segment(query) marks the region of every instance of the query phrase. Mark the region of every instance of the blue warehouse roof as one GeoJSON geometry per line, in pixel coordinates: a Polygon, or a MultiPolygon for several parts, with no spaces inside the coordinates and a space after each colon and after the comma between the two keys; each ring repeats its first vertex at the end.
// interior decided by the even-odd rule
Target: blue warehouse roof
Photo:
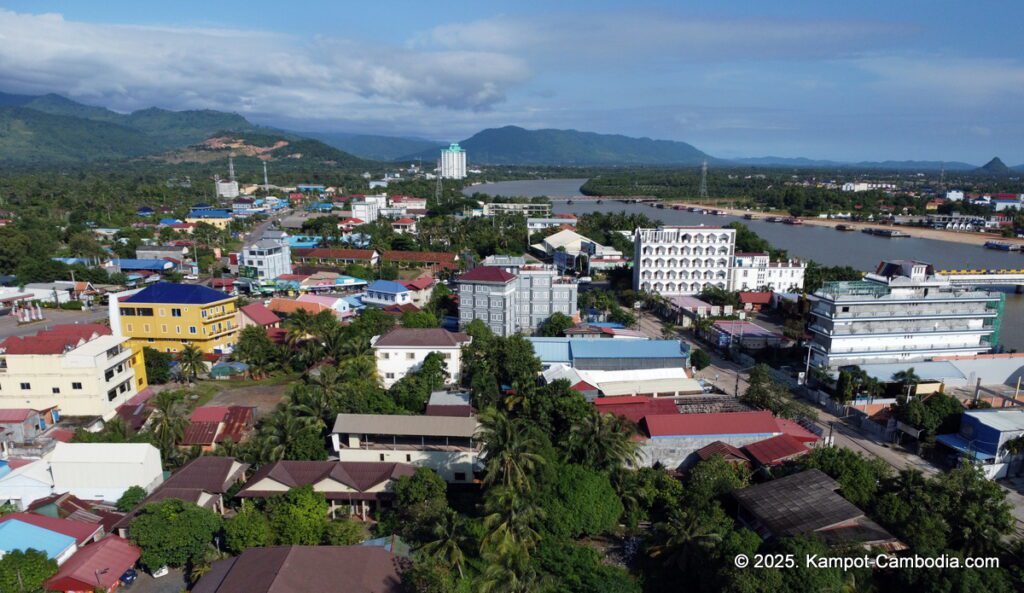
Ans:
{"type": "Polygon", "coordinates": [[[16,550],[26,550],[30,548],[42,551],[51,559],[58,557],[66,550],[76,544],[75,538],[27,523],[13,518],[0,524],[0,551],[9,552],[16,550]]]}
{"type": "Polygon", "coordinates": [[[127,258],[123,259],[116,259],[112,260],[112,264],[124,270],[136,270],[161,271],[173,268],[173,263],[167,260],[161,259],[134,259],[127,258]]]}
{"type": "Polygon", "coordinates": [[[232,214],[231,211],[218,209],[207,209],[197,210],[194,208],[189,214],[190,217],[201,218],[231,218],[232,214]]]}
{"type": "Polygon", "coordinates": [[[370,291],[391,294],[396,294],[410,291],[407,287],[399,283],[387,280],[376,280],[368,286],[367,290],[370,291]]]}
{"type": "Polygon", "coordinates": [[[228,294],[205,286],[180,284],[161,282],[149,287],[129,297],[122,302],[141,304],[207,304],[230,298],[228,294]]]}
{"type": "Polygon", "coordinates": [[[624,340],[604,339],[527,337],[532,344],[536,355],[544,364],[568,364],[577,359],[594,359],[643,358],[653,359],[682,358],[686,357],[685,348],[680,342],[673,340],[624,340]]]}

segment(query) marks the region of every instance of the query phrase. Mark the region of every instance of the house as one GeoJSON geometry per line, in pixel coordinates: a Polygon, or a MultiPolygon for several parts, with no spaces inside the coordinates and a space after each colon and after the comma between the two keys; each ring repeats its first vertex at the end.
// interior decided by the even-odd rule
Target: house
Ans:
{"type": "Polygon", "coordinates": [[[278,328],[282,319],[260,302],[255,302],[244,306],[239,309],[238,323],[240,330],[252,325],[268,328],[278,328]]]}
{"type": "Polygon", "coordinates": [[[397,328],[385,335],[372,337],[371,345],[374,350],[377,370],[386,389],[408,374],[419,369],[427,355],[436,352],[442,356],[450,382],[457,384],[461,377],[461,348],[472,340],[469,336],[461,332],[455,333],[439,328],[397,328]]]}
{"type": "Polygon", "coordinates": [[[237,319],[237,297],[204,286],[159,282],[138,291],[112,295],[109,301],[110,321],[116,335],[130,337],[133,348],[149,347],[171,353],[179,352],[187,345],[193,345],[203,352],[220,354],[231,352],[237,342],[239,327],[237,319]]]}
{"type": "Polygon", "coordinates": [[[363,302],[369,305],[384,307],[392,305],[398,305],[411,304],[412,300],[412,291],[402,284],[397,282],[386,280],[376,280],[368,286],[366,295],[363,296],[363,302]]]}
{"type": "Polygon", "coordinates": [[[368,461],[364,462],[342,461],[288,461],[266,464],[260,468],[237,494],[238,498],[269,498],[302,486],[312,486],[314,490],[325,495],[330,505],[330,516],[334,518],[339,507],[348,515],[356,515],[365,520],[372,508],[378,511],[394,499],[393,485],[400,477],[414,475],[415,467],[403,463],[368,461]]]}
{"type": "Polygon", "coordinates": [[[937,435],[936,440],[947,448],[955,459],[967,457],[979,464],[988,479],[997,479],[1020,475],[1024,466],[1024,453],[1014,453],[1006,444],[1024,438],[1024,410],[1013,408],[1009,409],[989,409],[967,410],[960,417],[960,427],[958,433],[937,435]]]}
{"type": "Polygon", "coordinates": [[[55,325],[30,336],[10,336],[0,343],[0,372],[4,373],[0,386],[0,406],[12,408],[31,408],[37,410],[60,409],[64,416],[100,416],[106,421],[116,415],[116,408],[130,399],[147,386],[142,349],[132,350],[128,338],[112,335],[110,328],[97,324],[55,325]]]}
{"type": "Polygon", "coordinates": [[[61,493],[52,495],[36,500],[27,506],[26,511],[32,514],[55,518],[68,519],[87,524],[92,524],[102,529],[102,533],[111,533],[113,525],[123,517],[111,504],[85,501],[69,493],[61,493]]]}
{"type": "Polygon", "coordinates": [[[426,407],[425,414],[429,416],[453,416],[468,417],[474,415],[474,410],[471,404],[471,397],[468,392],[452,391],[436,391],[431,393],[426,407]]]}
{"type": "Polygon", "coordinates": [[[779,346],[785,337],[749,321],[731,320],[720,320],[714,322],[709,332],[709,340],[720,348],[729,348],[735,345],[747,349],[753,350],[779,346]]]}
{"type": "Polygon", "coordinates": [[[397,251],[382,251],[381,256],[382,263],[393,264],[401,268],[424,268],[433,271],[453,271],[458,269],[459,258],[455,253],[441,252],[397,251]]]}
{"type": "Polygon", "coordinates": [[[738,295],[743,310],[748,311],[759,312],[771,303],[772,296],[772,292],[768,291],[762,292],[739,292],[738,295]]]}
{"type": "Polygon", "coordinates": [[[0,457],[6,457],[10,448],[17,444],[23,444],[33,441],[51,427],[59,420],[60,414],[55,406],[42,411],[26,408],[0,409],[0,457]]]}
{"type": "MultiPolygon", "coordinates": [[[[613,414],[627,419],[637,425],[646,415],[678,414],[678,409],[674,400],[667,398],[659,398],[648,396],[616,396],[614,397],[600,397],[592,400],[592,402],[600,414],[613,414]]],[[[579,390],[582,386],[574,385],[573,388],[579,390]]]]}
{"type": "Polygon", "coordinates": [[[810,453],[810,449],[805,443],[788,434],[784,433],[776,436],[746,445],[743,449],[749,458],[760,466],[767,467],[779,465],[810,453]]]}
{"type": "Polygon", "coordinates": [[[417,232],[416,220],[412,218],[402,217],[392,222],[391,224],[393,231],[397,234],[411,234],[415,235],[417,232]]]}
{"type": "Polygon", "coordinates": [[[292,249],[292,258],[295,263],[314,265],[344,266],[352,264],[358,264],[370,266],[376,266],[379,260],[379,255],[375,250],[355,249],[317,248],[311,249],[292,249]]]}
{"type": "Polygon", "coordinates": [[[0,558],[13,551],[25,551],[29,549],[34,549],[43,552],[59,566],[69,559],[77,549],[76,538],[15,519],[0,523],[0,558]]]}
{"type": "Polygon", "coordinates": [[[307,293],[299,296],[296,300],[299,302],[310,303],[315,303],[323,306],[332,311],[337,318],[344,319],[350,317],[354,314],[348,302],[344,298],[337,296],[320,295],[307,293]]]}
{"type": "Polygon", "coordinates": [[[45,588],[49,591],[59,591],[67,593],[93,593],[97,591],[111,593],[119,588],[119,579],[128,569],[132,568],[141,556],[141,550],[125,539],[115,536],[110,536],[80,549],[63,564],[55,575],[46,581],[45,588]]]}
{"type": "Polygon", "coordinates": [[[479,471],[480,444],[475,438],[479,424],[475,417],[382,415],[378,414],[338,414],[331,436],[333,449],[339,460],[405,463],[432,469],[448,482],[466,483],[474,480],[474,474],[479,471]]]}
{"type": "Polygon", "coordinates": [[[534,352],[545,368],[558,364],[563,364],[576,369],[589,370],[632,370],[670,368],[684,368],[688,366],[689,350],[687,345],[677,340],[598,340],[583,338],[530,337],[534,352]]]}
{"type": "Polygon", "coordinates": [[[858,546],[868,549],[880,548],[892,552],[907,549],[905,545],[868,517],[864,512],[837,493],[840,484],[817,469],[812,469],[737,490],[732,493],[738,504],[738,514],[740,521],[765,539],[809,535],[813,534],[829,545],[839,547],[858,546]]]}
{"type": "Polygon", "coordinates": [[[700,461],[706,461],[716,457],[720,457],[730,464],[740,465],[747,467],[751,465],[750,459],[746,453],[738,448],[721,441],[715,441],[694,452],[700,461]]]}
{"type": "Polygon", "coordinates": [[[216,445],[229,440],[236,444],[244,441],[255,424],[255,406],[204,406],[194,409],[190,416],[190,422],[185,430],[179,445],[188,447],[199,446],[205,451],[212,451],[216,445]]]}
{"type": "Polygon", "coordinates": [[[101,524],[63,518],[51,517],[30,512],[13,512],[0,517],[0,525],[8,521],[15,520],[74,538],[77,546],[83,546],[91,542],[99,541],[104,536],[104,528],[101,524]]]}
{"type": "Polygon", "coordinates": [[[210,569],[192,589],[192,593],[307,593],[313,591],[340,593],[400,593],[403,589],[401,585],[400,564],[393,555],[381,547],[363,546],[275,546],[249,549],[238,556],[214,562],[210,569]]]}
{"type": "Polygon", "coordinates": [[[433,293],[433,289],[437,282],[432,276],[424,275],[412,280],[400,282],[411,292],[411,303],[420,308],[425,307],[429,302],[433,293]]]}

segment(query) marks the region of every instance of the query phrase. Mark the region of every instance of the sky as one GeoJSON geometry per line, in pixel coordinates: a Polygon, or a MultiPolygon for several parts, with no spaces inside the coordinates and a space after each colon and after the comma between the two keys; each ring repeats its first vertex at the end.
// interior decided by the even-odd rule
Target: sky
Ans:
{"type": "Polygon", "coordinates": [[[1024,2],[943,0],[831,1],[778,0],[680,1],[531,0],[474,2],[205,0],[176,2],[0,0],[0,92],[31,94],[58,93],[79,101],[125,111],[154,106],[170,109],[216,109],[240,113],[256,123],[295,130],[367,133],[459,141],[487,127],[563,128],[685,141],[719,158],[778,156],[854,161],[921,159],[983,163],[998,155],[1009,165],[1024,164],[1024,2]]]}

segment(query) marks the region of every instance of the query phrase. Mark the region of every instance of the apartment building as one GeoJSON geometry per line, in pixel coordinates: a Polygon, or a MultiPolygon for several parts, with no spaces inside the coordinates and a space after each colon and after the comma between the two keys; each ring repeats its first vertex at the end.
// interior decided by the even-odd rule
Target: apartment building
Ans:
{"type": "Polygon", "coordinates": [[[517,279],[515,275],[499,267],[491,266],[479,266],[459,276],[457,283],[457,290],[459,297],[459,325],[463,327],[474,320],[483,320],[495,335],[509,336],[517,332],[518,320],[516,311],[517,293],[517,279]]]}
{"type": "Polygon", "coordinates": [[[145,367],[141,351],[132,352],[128,338],[114,336],[109,328],[96,324],[59,325],[31,336],[11,336],[0,343],[0,408],[27,408],[42,410],[57,407],[65,416],[99,416],[106,420],[114,417],[117,408],[146,387],[145,367]]]}
{"type": "Polygon", "coordinates": [[[110,321],[116,335],[130,337],[133,348],[149,347],[171,353],[179,352],[189,343],[206,353],[227,353],[233,350],[238,338],[239,324],[236,318],[238,298],[204,286],[160,282],[133,293],[121,293],[110,297],[110,321]]]}
{"type": "Polygon", "coordinates": [[[779,292],[802,291],[807,264],[799,260],[791,260],[772,262],[768,253],[746,252],[737,252],[734,257],[730,277],[729,290],[734,292],[743,291],[769,290],[779,292]]]}
{"type": "Polygon", "coordinates": [[[864,281],[827,283],[817,292],[811,309],[812,321],[808,328],[812,335],[810,350],[811,363],[824,368],[875,363],[923,361],[939,356],[970,355],[986,352],[997,344],[1005,294],[963,289],[951,285],[948,279],[937,275],[930,264],[915,261],[897,260],[881,263],[875,273],[866,275],[864,281]]]}
{"type": "Polygon", "coordinates": [[[523,203],[513,202],[491,202],[482,204],[482,216],[494,216],[500,214],[518,214],[530,218],[551,218],[551,203],[537,203],[527,202],[523,203]]]}
{"type": "Polygon", "coordinates": [[[634,233],[633,289],[670,296],[699,294],[705,287],[711,286],[728,290],[730,283],[729,278],[735,247],[735,229],[715,227],[680,227],[670,226],[653,229],[636,229],[634,233]]]}
{"type": "Polygon", "coordinates": [[[513,307],[516,330],[527,333],[532,333],[555,312],[571,316],[577,311],[578,286],[574,278],[561,275],[554,266],[527,263],[524,257],[491,256],[482,261],[482,266],[499,268],[515,276],[515,293],[513,301],[513,307]]]}
{"type": "Polygon", "coordinates": [[[246,278],[250,278],[267,284],[280,276],[292,273],[290,248],[286,241],[279,241],[267,238],[262,238],[254,243],[244,246],[239,258],[239,275],[246,278]]]}
{"type": "Polygon", "coordinates": [[[465,483],[474,481],[474,474],[482,470],[480,462],[480,443],[475,438],[479,424],[474,416],[410,416],[363,414],[338,414],[331,436],[333,450],[341,462],[396,462],[431,468],[448,482],[465,483]]]}
{"type": "Polygon", "coordinates": [[[389,388],[408,374],[419,369],[428,354],[438,352],[444,360],[450,383],[457,384],[461,378],[461,348],[470,342],[471,338],[464,333],[453,333],[440,328],[397,328],[385,335],[372,337],[371,344],[374,351],[377,370],[384,387],[389,388]]]}

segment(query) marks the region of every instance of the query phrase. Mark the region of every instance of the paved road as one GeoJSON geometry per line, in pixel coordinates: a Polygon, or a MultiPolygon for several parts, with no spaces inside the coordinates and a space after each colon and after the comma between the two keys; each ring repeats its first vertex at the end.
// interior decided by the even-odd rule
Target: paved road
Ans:
{"type": "Polygon", "coordinates": [[[0,339],[12,336],[22,336],[31,335],[58,324],[95,323],[105,321],[108,317],[108,312],[106,306],[95,306],[89,311],[43,310],[46,320],[23,325],[18,325],[16,318],[11,315],[0,317],[0,339]]]}

